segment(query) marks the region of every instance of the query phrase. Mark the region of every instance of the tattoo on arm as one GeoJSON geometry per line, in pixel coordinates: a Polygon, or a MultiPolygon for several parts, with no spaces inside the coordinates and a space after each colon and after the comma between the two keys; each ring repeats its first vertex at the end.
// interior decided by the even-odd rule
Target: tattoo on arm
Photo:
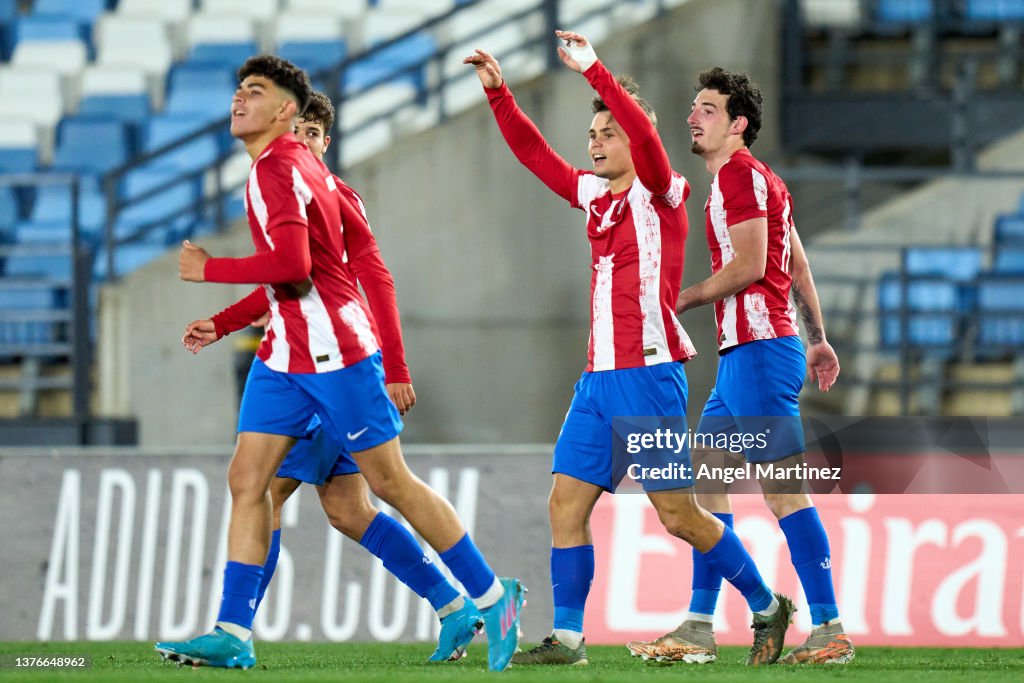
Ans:
{"type": "Polygon", "coordinates": [[[813,344],[821,343],[824,339],[824,335],[820,323],[816,320],[813,312],[805,297],[798,287],[794,281],[792,284],[792,293],[801,317],[807,329],[808,343],[813,344]]]}

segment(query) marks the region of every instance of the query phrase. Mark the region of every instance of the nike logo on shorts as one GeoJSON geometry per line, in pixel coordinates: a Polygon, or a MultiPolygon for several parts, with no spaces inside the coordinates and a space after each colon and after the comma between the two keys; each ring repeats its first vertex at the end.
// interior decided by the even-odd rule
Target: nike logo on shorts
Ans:
{"type": "Polygon", "coordinates": [[[347,433],[346,436],[348,440],[353,441],[357,439],[365,433],[368,429],[368,427],[364,427],[364,428],[355,433],[347,433]]]}

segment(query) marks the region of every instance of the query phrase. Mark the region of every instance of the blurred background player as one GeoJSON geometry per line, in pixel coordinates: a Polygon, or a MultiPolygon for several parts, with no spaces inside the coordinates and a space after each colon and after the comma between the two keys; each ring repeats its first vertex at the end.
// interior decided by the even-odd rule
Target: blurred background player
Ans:
{"type": "MultiPolygon", "coordinates": [[[[438,646],[429,661],[444,661],[460,658],[475,634],[483,627],[483,620],[472,601],[461,596],[423,552],[421,547],[404,526],[372,505],[366,483],[349,451],[315,418],[311,421],[309,437],[297,440],[271,483],[273,514],[271,543],[256,601],[258,610],[277,565],[281,542],[281,508],[303,481],[316,487],[325,514],[333,527],[381,559],[385,567],[418,595],[430,602],[441,622],[438,646]]],[[[387,392],[403,416],[417,401],[405,357],[394,282],[368,224],[363,205],[358,195],[335,175],[335,184],[351,200],[341,205],[346,264],[365,293],[369,308],[378,327],[387,392]]],[[[257,290],[251,303],[248,298],[206,320],[195,321],[188,326],[183,342],[193,354],[224,336],[247,326],[252,316],[269,305],[262,290],[257,290]]],[[[295,136],[321,161],[330,144],[330,134],[335,115],[333,106],[324,93],[314,92],[296,127],[295,136]]],[[[254,324],[264,326],[269,316],[264,312],[254,324]]]]}
{"type": "MultiPolygon", "coordinates": [[[[591,298],[592,316],[588,365],[579,382],[555,448],[549,510],[552,533],[551,572],[554,608],[553,631],[540,646],[515,656],[514,663],[579,665],[587,663],[583,632],[584,608],[594,574],[594,551],[588,518],[603,491],[613,491],[624,473],[614,469],[612,418],[616,416],[686,416],[687,387],[682,362],[696,354],[674,312],[681,283],[687,222],[684,201],[690,189],[685,179],[673,171],[654,124],[654,114],[649,105],[616,81],[581,34],[556,31],[568,48],[558,48],[561,59],[570,68],[583,74],[598,93],[589,134],[593,172],[576,169],[558,155],[517,105],[494,57],[480,49],[463,61],[475,66],[500,129],[515,156],[555,193],[585,213],[592,258],[591,298]]],[[[779,657],[792,603],[769,589],[733,531],[699,507],[687,481],[643,481],[644,488],[667,530],[690,543],[745,594],[758,626],[748,662],[756,664],[773,662],[779,657]]],[[[681,455],[689,464],[688,450],[681,455]]]]}
{"type": "MultiPolygon", "coordinates": [[[[681,292],[677,312],[714,302],[720,355],[716,383],[704,408],[698,433],[738,432],[744,434],[763,432],[765,425],[773,425],[767,448],[747,450],[746,457],[751,462],[774,462],[783,467],[801,463],[805,446],[799,419],[799,395],[807,369],[822,391],[828,391],[840,372],[837,356],[825,337],[823,318],[806,256],[794,227],[792,199],[784,183],[766,166],[748,151],[756,139],[762,122],[762,94],[746,75],[715,68],[699,74],[700,87],[688,118],[694,153],[702,157],[714,178],[706,208],[706,234],[712,258],[712,277],[681,292]],[[808,345],[806,356],[798,332],[795,311],[789,299],[791,290],[807,329],[808,345]]],[[[763,481],[764,499],[784,533],[794,565],[809,604],[813,629],[807,640],[782,658],[784,663],[847,663],[854,658],[854,649],[841,624],[832,581],[828,536],[808,494],[771,491],[772,482],[763,481]]],[[[712,624],[723,575],[694,552],[693,593],[687,618],[676,630],[652,642],[635,642],[627,645],[634,655],[690,662],[713,661],[717,653],[712,624]]],[[[728,493],[701,493],[699,503],[729,526],[733,523],[728,493]]],[[[706,451],[695,453],[695,459],[715,456],[706,451]]]]}
{"type": "MultiPolygon", "coordinates": [[[[161,655],[199,664],[247,668],[255,665],[251,626],[271,538],[272,505],[269,492],[271,480],[297,438],[305,435],[313,412],[352,455],[376,495],[397,509],[444,560],[481,610],[489,638],[489,667],[504,670],[517,646],[522,587],[516,579],[498,579],[466,532],[451,505],[411,473],[404,460],[397,436],[403,426],[398,411],[388,394],[374,326],[344,258],[341,218],[345,200],[332,175],[293,135],[299,115],[312,93],[307,73],[277,57],[263,56],[249,59],[238,72],[240,84],[232,101],[231,133],[244,142],[253,164],[246,190],[249,221],[256,254],[243,258],[211,258],[204,250],[185,242],[178,259],[182,280],[261,284],[271,312],[267,331],[254,360],[241,402],[236,450],[228,472],[232,503],[222,605],[214,631],[189,641],[156,644],[161,655]]],[[[250,306],[260,297],[259,289],[248,297],[250,306]]]]}

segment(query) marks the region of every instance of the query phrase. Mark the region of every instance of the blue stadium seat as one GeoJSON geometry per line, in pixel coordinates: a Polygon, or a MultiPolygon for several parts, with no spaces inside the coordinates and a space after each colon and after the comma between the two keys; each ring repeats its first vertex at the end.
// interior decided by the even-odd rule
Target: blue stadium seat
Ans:
{"type": "Polygon", "coordinates": [[[28,173],[33,172],[36,168],[37,156],[37,152],[36,148],[22,148],[0,148],[0,173],[28,173]]]}
{"type": "Polygon", "coordinates": [[[346,45],[343,40],[327,41],[305,42],[290,41],[281,43],[276,53],[281,57],[312,73],[339,63],[346,57],[346,45]]]}
{"type": "Polygon", "coordinates": [[[260,54],[257,43],[250,41],[245,42],[213,44],[209,43],[201,43],[194,46],[189,53],[189,61],[198,64],[204,64],[228,67],[236,69],[242,65],[249,57],[260,54]]]}
{"type": "MultiPolygon", "coordinates": [[[[165,253],[169,249],[166,245],[147,242],[122,244],[114,251],[114,268],[116,276],[120,277],[147,264],[165,253]]],[[[103,281],[108,279],[108,266],[106,258],[102,258],[102,254],[94,261],[93,274],[95,279],[103,281]]]]}
{"type": "Polygon", "coordinates": [[[1013,349],[1024,348],[1024,277],[1011,277],[987,276],[980,280],[978,290],[978,333],[977,346],[982,355],[1013,349]]]}
{"type": "Polygon", "coordinates": [[[964,8],[964,17],[969,20],[998,22],[1005,21],[1024,21],[1024,0],[966,0],[964,8]]]}
{"type": "Polygon", "coordinates": [[[389,46],[376,50],[366,57],[350,65],[342,76],[344,93],[354,93],[389,80],[405,80],[411,82],[420,92],[424,90],[426,82],[426,60],[437,53],[437,44],[433,37],[425,33],[416,33],[389,46]]]}
{"type": "Polygon", "coordinates": [[[932,0],[878,0],[876,8],[876,18],[882,23],[916,24],[928,22],[935,16],[935,9],[932,0]]]}
{"type": "MultiPolygon", "coordinates": [[[[50,242],[69,243],[71,235],[71,199],[70,188],[65,185],[55,184],[48,184],[39,186],[28,220],[18,224],[16,231],[19,242],[50,242]]],[[[106,212],[106,204],[104,196],[96,186],[85,183],[79,188],[79,225],[84,237],[93,242],[97,241],[103,228],[106,212]]]]}
{"type": "Polygon", "coordinates": [[[968,282],[976,279],[982,268],[982,252],[980,248],[970,247],[915,247],[907,249],[905,264],[909,276],[942,276],[960,282],[968,282]]]}
{"type": "Polygon", "coordinates": [[[17,20],[15,32],[16,43],[23,41],[84,40],[88,43],[90,37],[89,32],[72,18],[26,15],[17,20]]]}
{"type": "Polygon", "coordinates": [[[69,303],[68,291],[66,287],[56,287],[46,282],[34,282],[30,280],[12,281],[0,281],[0,344],[9,345],[19,345],[46,344],[59,341],[62,336],[63,321],[53,319],[52,311],[66,311],[69,303]]]}
{"type": "Polygon", "coordinates": [[[17,0],[0,0],[0,23],[10,22],[17,17],[17,0]]]}
{"type": "Polygon", "coordinates": [[[993,270],[997,273],[1004,274],[1011,274],[1024,275],[1024,243],[1017,248],[1001,248],[996,251],[993,270]]]}
{"type": "Polygon", "coordinates": [[[152,114],[148,95],[143,93],[137,94],[105,95],[90,95],[83,98],[79,106],[79,116],[102,117],[136,125],[141,124],[152,114]]]}
{"type": "Polygon", "coordinates": [[[61,282],[71,282],[71,255],[68,247],[54,247],[44,248],[31,245],[16,245],[6,257],[4,263],[4,274],[8,277],[42,277],[61,282]]]}
{"type": "Polygon", "coordinates": [[[229,116],[232,98],[237,86],[234,69],[217,64],[187,62],[173,68],[169,79],[168,90],[169,94],[165,114],[179,115],[184,114],[209,122],[229,116]]]}
{"type": "MultiPolygon", "coordinates": [[[[955,345],[958,327],[960,298],[959,288],[954,282],[940,278],[916,277],[907,281],[907,299],[909,344],[916,347],[949,348],[955,345]]],[[[899,346],[901,342],[901,330],[899,314],[902,298],[902,286],[898,275],[890,273],[883,276],[879,283],[879,307],[881,315],[881,346],[890,348],[899,346]]]]}
{"type": "Polygon", "coordinates": [[[125,181],[125,193],[127,197],[136,197],[165,183],[176,181],[156,194],[124,208],[116,219],[114,231],[118,239],[130,238],[143,227],[153,234],[147,241],[165,244],[174,242],[182,231],[187,231],[195,221],[197,212],[194,205],[201,195],[199,182],[194,180],[180,180],[180,172],[145,166],[127,174],[125,181]]]}
{"type": "MultiPolygon", "coordinates": [[[[150,164],[152,168],[164,170],[195,171],[207,166],[217,159],[221,152],[221,147],[216,133],[207,133],[180,145],[176,149],[153,160],[150,164]]],[[[206,118],[198,115],[182,115],[164,114],[150,119],[145,136],[144,151],[152,151],[174,141],[196,132],[210,123],[206,118]]]]}
{"type": "Polygon", "coordinates": [[[131,155],[128,132],[125,124],[120,122],[79,116],[64,119],[60,125],[58,141],[53,164],[54,170],[64,170],[69,172],[103,174],[127,162],[131,155]]]}
{"type": "Polygon", "coordinates": [[[996,222],[995,229],[995,244],[999,247],[1012,244],[1024,244],[1024,214],[1011,214],[999,216],[996,222]]]}
{"type": "Polygon", "coordinates": [[[35,0],[32,10],[36,16],[57,16],[70,18],[80,23],[92,24],[95,19],[107,8],[107,0],[35,0]]]}

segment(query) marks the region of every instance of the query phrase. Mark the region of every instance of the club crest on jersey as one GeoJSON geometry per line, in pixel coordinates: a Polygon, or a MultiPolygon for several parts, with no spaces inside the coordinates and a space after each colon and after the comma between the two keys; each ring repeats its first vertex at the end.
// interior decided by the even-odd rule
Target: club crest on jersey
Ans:
{"type": "Polygon", "coordinates": [[[625,213],[625,209],[627,202],[621,199],[614,200],[606,211],[602,213],[596,205],[591,204],[590,211],[593,217],[597,222],[597,231],[602,232],[621,221],[625,213]]]}

